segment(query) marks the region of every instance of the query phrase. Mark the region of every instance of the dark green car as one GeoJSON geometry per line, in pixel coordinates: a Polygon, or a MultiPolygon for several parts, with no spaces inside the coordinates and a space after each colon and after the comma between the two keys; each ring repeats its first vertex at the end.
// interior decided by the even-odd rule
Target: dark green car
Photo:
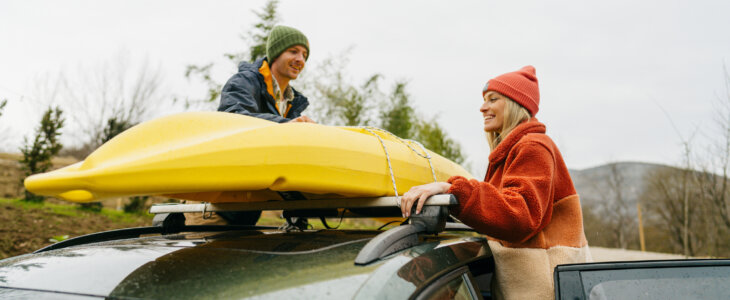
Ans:
{"type": "MultiPolygon", "coordinates": [[[[162,207],[152,227],[134,228],[98,233],[67,240],[27,254],[0,261],[0,299],[75,299],[98,298],[123,299],[446,299],[489,299],[491,277],[496,267],[485,238],[462,232],[471,230],[462,224],[446,222],[448,214],[447,206],[455,203],[453,197],[446,197],[445,202],[426,206],[420,215],[414,215],[409,222],[388,230],[314,230],[293,226],[292,216],[328,215],[324,210],[288,210],[288,226],[282,228],[253,226],[185,226],[183,213],[200,209],[187,205],[162,207]]],[[[730,299],[730,260],[682,260],[674,261],[595,263],[557,266],[555,270],[555,297],[562,299],[730,299]]],[[[398,207],[370,208],[349,201],[349,215],[386,215],[399,212],[398,207]]],[[[204,205],[202,210],[241,210],[240,205],[204,205]]],[[[289,208],[307,203],[293,201],[289,208]]]]}
{"type": "MultiPolygon", "coordinates": [[[[292,299],[367,299],[447,298],[476,299],[483,297],[478,285],[487,287],[494,264],[485,238],[457,234],[468,229],[461,224],[446,224],[447,206],[429,206],[417,219],[389,230],[310,230],[290,222],[286,228],[247,226],[185,226],[182,213],[191,205],[162,206],[175,212],[156,215],[156,226],[104,232],[75,238],[55,244],[33,253],[0,261],[0,298],[143,298],[148,299],[177,298],[237,299],[241,298],[292,299]]],[[[348,213],[357,212],[362,216],[387,215],[400,212],[389,199],[385,208],[372,207],[372,201],[363,207],[350,203],[348,213]]],[[[292,203],[285,203],[288,216],[297,212],[320,215],[327,211],[295,210],[292,203]]],[[[316,207],[316,202],[307,201],[306,208],[316,207]]],[[[447,197],[445,204],[454,203],[453,197],[447,197]]]]}
{"type": "MultiPolygon", "coordinates": [[[[207,228],[225,230],[217,231],[189,232],[85,244],[14,257],[0,262],[0,298],[77,298],[94,297],[159,299],[164,298],[198,298],[221,299],[253,298],[280,299],[404,299],[420,295],[464,296],[468,299],[478,297],[477,284],[473,281],[488,270],[491,262],[488,248],[484,238],[466,237],[448,234],[418,236],[417,244],[365,264],[355,264],[356,258],[366,244],[382,232],[376,231],[332,230],[309,230],[293,232],[284,232],[275,228],[207,228]]],[[[204,226],[192,230],[207,230],[204,226]]]]}

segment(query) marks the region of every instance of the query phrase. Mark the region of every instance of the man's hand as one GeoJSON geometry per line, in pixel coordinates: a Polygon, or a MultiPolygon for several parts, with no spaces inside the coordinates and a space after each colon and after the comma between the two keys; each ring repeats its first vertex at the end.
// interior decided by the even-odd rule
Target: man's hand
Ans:
{"type": "Polygon", "coordinates": [[[420,214],[421,211],[426,199],[433,195],[446,193],[452,185],[450,183],[442,182],[435,182],[427,184],[413,187],[401,197],[401,208],[403,217],[410,217],[410,213],[414,203],[417,201],[416,214],[420,214]]]}
{"type": "Polygon", "coordinates": [[[316,124],[317,123],[308,117],[303,115],[301,116],[296,118],[289,121],[290,122],[299,122],[308,123],[312,123],[316,124]]]}

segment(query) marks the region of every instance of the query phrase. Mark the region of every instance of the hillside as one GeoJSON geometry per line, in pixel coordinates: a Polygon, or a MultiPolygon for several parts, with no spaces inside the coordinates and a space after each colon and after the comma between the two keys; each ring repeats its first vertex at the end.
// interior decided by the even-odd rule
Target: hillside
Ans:
{"type": "Polygon", "coordinates": [[[626,202],[632,215],[636,216],[636,204],[646,185],[645,179],[647,174],[661,168],[673,168],[665,165],[637,162],[616,162],[581,170],[570,170],[571,175],[576,189],[581,198],[582,205],[590,208],[599,214],[603,213],[603,210],[608,209],[616,198],[615,192],[618,190],[611,185],[615,183],[619,183],[621,195],[626,202]]]}
{"type": "Polygon", "coordinates": [[[46,201],[49,203],[30,203],[18,200],[0,199],[0,255],[0,259],[30,252],[53,243],[52,239],[60,240],[94,232],[116,229],[151,225],[152,216],[145,214],[132,214],[106,209],[100,212],[95,212],[83,209],[78,206],[59,201],[46,201]]]}
{"type": "MultiPolygon", "coordinates": [[[[21,184],[21,179],[23,175],[19,161],[22,159],[22,155],[13,153],[0,153],[0,197],[11,198],[20,197],[23,192],[21,184]]],[[[77,162],[79,160],[69,157],[57,157],[52,160],[55,169],[63,167],[77,162]]]]}

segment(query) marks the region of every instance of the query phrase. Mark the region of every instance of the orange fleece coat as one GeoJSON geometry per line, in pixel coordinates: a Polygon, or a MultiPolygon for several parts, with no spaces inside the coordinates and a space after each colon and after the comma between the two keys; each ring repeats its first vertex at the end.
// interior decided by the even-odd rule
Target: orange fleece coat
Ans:
{"type": "Polygon", "coordinates": [[[590,261],[590,255],[583,229],[580,202],[567,168],[557,147],[547,135],[545,125],[533,119],[517,126],[490,154],[488,170],[484,181],[455,176],[448,180],[452,185],[448,192],[455,195],[460,205],[451,211],[461,221],[487,236],[496,262],[496,294],[498,298],[515,299],[551,299],[554,295],[552,272],[555,266],[560,264],[590,261]]]}

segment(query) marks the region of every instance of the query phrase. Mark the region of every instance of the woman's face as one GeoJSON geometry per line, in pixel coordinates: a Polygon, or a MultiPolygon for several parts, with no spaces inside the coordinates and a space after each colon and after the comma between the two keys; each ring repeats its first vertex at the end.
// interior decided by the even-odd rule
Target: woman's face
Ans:
{"type": "Polygon", "coordinates": [[[481,105],[480,110],[484,119],[484,132],[500,132],[503,126],[505,101],[506,103],[505,96],[493,91],[489,91],[484,96],[484,103],[481,105]]]}

